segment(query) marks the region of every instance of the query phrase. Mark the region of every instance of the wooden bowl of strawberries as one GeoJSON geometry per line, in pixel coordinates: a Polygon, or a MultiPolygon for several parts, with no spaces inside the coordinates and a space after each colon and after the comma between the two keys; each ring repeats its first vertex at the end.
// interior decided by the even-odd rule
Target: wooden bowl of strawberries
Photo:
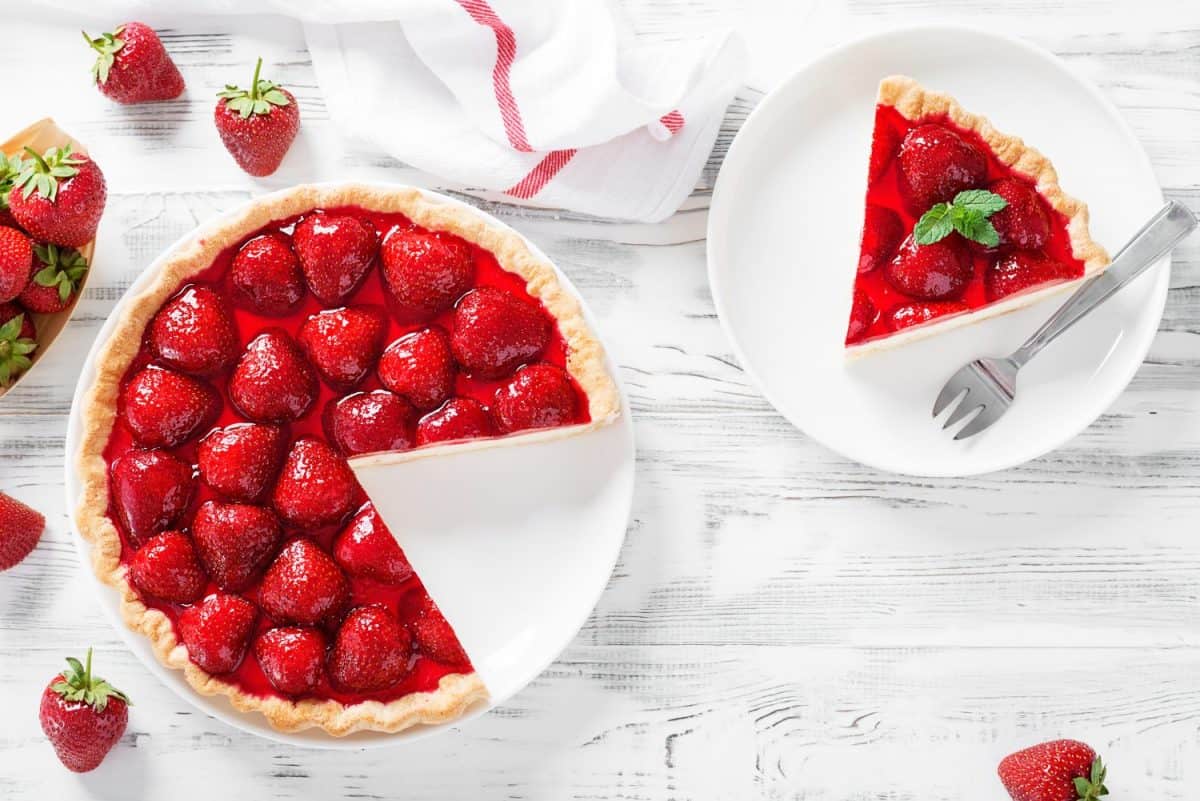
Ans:
{"type": "Polygon", "coordinates": [[[105,177],[82,145],[59,128],[52,119],[42,119],[0,144],[0,397],[34,366],[66,326],[88,277],[97,230],[106,199],[105,177]]]}

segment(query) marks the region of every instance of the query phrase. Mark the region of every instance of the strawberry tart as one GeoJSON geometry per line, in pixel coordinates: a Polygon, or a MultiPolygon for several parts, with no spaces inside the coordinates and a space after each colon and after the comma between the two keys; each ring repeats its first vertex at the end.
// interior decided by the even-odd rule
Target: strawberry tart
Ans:
{"type": "Polygon", "coordinates": [[[86,396],[79,470],[84,487],[76,522],[92,548],[95,572],[120,593],[123,620],[149,639],[163,664],[181,670],[198,693],[226,695],[237,710],[261,713],[279,731],[319,728],[338,736],[361,730],[390,731],[453,720],[488,694],[468,655],[403,553],[403,531],[394,538],[357,481],[350,464],[366,455],[422,449],[432,458],[488,437],[507,448],[551,436],[581,436],[620,417],[620,399],[601,347],[575,298],[519,235],[473,211],[412,188],[301,186],[260,199],[235,216],[200,230],[165,255],[147,289],[134,298],[99,353],[94,384],[86,396]]]}
{"type": "Polygon", "coordinates": [[[966,110],[951,96],[928,90],[909,77],[885,77],[879,88],[869,165],[863,228],[845,344],[848,357],[873,352],[1015,310],[1079,282],[1107,267],[1109,257],[1090,235],[1087,205],[1063,192],[1052,162],[1018,138],[999,132],[985,119],[966,110]]]}

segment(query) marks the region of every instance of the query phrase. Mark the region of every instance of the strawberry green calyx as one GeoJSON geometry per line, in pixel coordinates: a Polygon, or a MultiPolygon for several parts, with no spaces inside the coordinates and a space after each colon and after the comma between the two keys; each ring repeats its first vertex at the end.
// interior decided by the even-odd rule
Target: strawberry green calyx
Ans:
{"type": "Polygon", "coordinates": [[[68,701],[81,702],[91,706],[97,713],[103,712],[112,698],[119,699],[128,705],[133,705],[126,695],[103,679],[92,675],[92,648],[88,649],[85,666],[76,659],[69,656],[66,660],[69,666],[51,686],[52,690],[68,701]]]}
{"type": "Polygon", "coordinates": [[[33,276],[33,282],[44,287],[56,287],[61,301],[65,303],[77,289],[89,268],[86,258],[76,249],[58,246],[54,244],[34,244],[33,249],[36,256],[43,265],[33,276]]]}
{"type": "Polygon", "coordinates": [[[119,38],[125,27],[120,26],[110,33],[105,33],[95,39],[84,31],[81,32],[86,41],[98,54],[96,61],[90,70],[98,84],[104,84],[107,80],[117,52],[123,48],[125,43],[123,39],[119,38]]]}
{"type": "Polygon", "coordinates": [[[999,243],[998,233],[988,218],[1008,205],[1004,198],[987,190],[974,189],[959,192],[950,203],[937,203],[924,213],[914,227],[914,239],[918,245],[927,245],[941,240],[956,231],[965,238],[993,248],[999,243]]]}
{"type": "Polygon", "coordinates": [[[62,147],[52,148],[40,155],[27,145],[24,150],[31,157],[22,162],[20,172],[13,184],[13,191],[21,189],[24,198],[28,198],[34,191],[38,191],[47,201],[54,202],[57,196],[59,180],[74,177],[79,171],[77,166],[83,163],[83,159],[72,155],[72,146],[68,144],[62,147]]]}
{"type": "Polygon", "coordinates": [[[266,79],[259,79],[262,63],[261,56],[257,61],[249,91],[243,90],[232,84],[227,84],[224,91],[218,93],[218,97],[225,99],[227,107],[245,119],[252,115],[268,115],[273,107],[290,105],[290,101],[277,84],[266,79]]]}
{"type": "Polygon", "coordinates": [[[0,151],[0,210],[8,209],[8,194],[22,169],[22,161],[18,155],[7,156],[0,151]]]}
{"type": "Polygon", "coordinates": [[[15,377],[28,370],[32,363],[30,356],[37,347],[37,343],[32,339],[19,336],[24,323],[24,314],[19,314],[0,326],[0,387],[8,387],[15,377]]]}
{"type": "Polygon", "coordinates": [[[1079,801],[1096,801],[1109,792],[1104,783],[1106,778],[1106,768],[1103,764],[1101,758],[1097,757],[1093,762],[1088,777],[1075,777],[1074,782],[1074,788],[1078,796],[1079,801]]]}

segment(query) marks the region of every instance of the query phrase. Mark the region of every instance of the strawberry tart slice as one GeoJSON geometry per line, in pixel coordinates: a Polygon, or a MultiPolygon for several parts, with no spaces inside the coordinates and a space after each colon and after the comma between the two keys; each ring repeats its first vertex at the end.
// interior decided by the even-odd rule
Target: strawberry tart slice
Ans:
{"type": "Polygon", "coordinates": [[[927,90],[910,78],[892,75],[881,82],[877,100],[860,252],[845,343],[848,356],[862,355],[1012,311],[1072,285],[1106,268],[1108,255],[1089,235],[1087,206],[1064,193],[1051,162],[1020,139],[997,131],[986,119],[966,111],[951,96],[927,90]]]}
{"type": "Polygon", "coordinates": [[[361,730],[395,732],[417,724],[452,721],[489,692],[401,546],[403,517],[388,517],[357,481],[355,462],[418,449],[432,460],[473,448],[472,440],[493,439],[492,448],[519,448],[557,438],[573,438],[618,419],[621,403],[602,350],[575,298],[519,235],[463,207],[415,189],[346,186],[297,188],[262,198],[234,217],[199,231],[164,257],[147,289],[133,299],[97,358],[96,379],[86,399],[80,467],[84,490],[76,522],[92,545],[96,573],[119,591],[126,624],[150,639],[162,663],[181,670],[197,692],[226,695],[238,710],[261,713],[280,731],[319,728],[338,736],[361,730]]]}

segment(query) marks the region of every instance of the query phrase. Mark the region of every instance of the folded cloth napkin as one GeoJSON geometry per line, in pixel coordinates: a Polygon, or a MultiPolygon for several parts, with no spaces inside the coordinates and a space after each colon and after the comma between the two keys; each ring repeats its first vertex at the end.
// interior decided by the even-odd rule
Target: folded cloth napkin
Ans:
{"type": "MultiPolygon", "coordinates": [[[[364,141],[410,165],[476,189],[501,193],[510,200],[624,219],[658,222],[678,209],[693,188],[709,154],[728,103],[741,82],[745,58],[742,41],[732,34],[705,40],[646,45],[627,33],[617,11],[604,0],[406,0],[192,0],[179,10],[189,14],[276,13],[302,19],[317,78],[333,118],[348,137],[364,141]]],[[[132,16],[142,9],[158,20],[165,10],[159,0],[90,0],[87,11],[132,16]]],[[[40,0],[58,6],[64,0],[40,0]]]]}

